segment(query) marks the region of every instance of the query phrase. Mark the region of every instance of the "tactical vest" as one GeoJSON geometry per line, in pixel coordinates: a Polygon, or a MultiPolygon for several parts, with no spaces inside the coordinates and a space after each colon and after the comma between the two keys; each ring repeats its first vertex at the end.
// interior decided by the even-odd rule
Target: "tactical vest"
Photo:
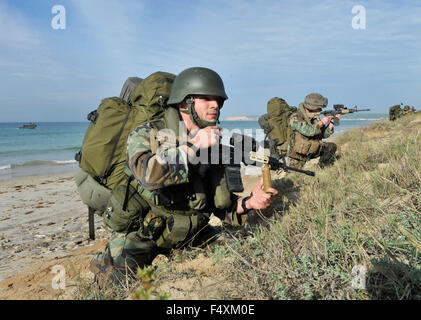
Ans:
{"type": "MultiPolygon", "coordinates": [[[[320,149],[320,140],[322,139],[321,135],[314,136],[310,137],[305,136],[298,132],[293,131],[290,128],[291,132],[291,136],[293,143],[292,147],[289,154],[290,157],[299,160],[307,160],[317,155],[320,149]]],[[[299,109],[297,113],[297,117],[299,121],[308,122],[306,123],[310,125],[314,123],[310,120],[307,116],[303,115],[303,111],[302,104],[300,104],[299,109]]]]}
{"type": "MultiPolygon", "coordinates": [[[[232,207],[231,195],[228,189],[225,172],[223,165],[208,165],[204,164],[195,166],[189,164],[189,182],[151,191],[144,188],[139,181],[135,179],[130,169],[126,165],[125,170],[129,182],[116,188],[108,204],[104,217],[104,224],[108,227],[117,232],[127,233],[136,230],[144,236],[156,241],[157,245],[162,248],[169,248],[178,247],[193,236],[208,223],[210,215],[215,209],[228,210],[232,207]],[[163,230],[159,229],[156,225],[163,226],[163,230]]],[[[187,137],[178,136],[180,116],[177,109],[170,107],[165,111],[163,118],[154,121],[147,124],[151,129],[150,134],[151,150],[153,154],[164,141],[157,140],[159,130],[168,129],[175,133],[176,146],[182,143],[187,137]]]]}
{"type": "MultiPolygon", "coordinates": [[[[188,183],[171,186],[157,190],[151,191],[147,190],[139,183],[137,183],[137,190],[150,205],[159,209],[154,211],[160,211],[167,214],[194,215],[200,212],[205,213],[210,213],[208,210],[214,207],[218,209],[227,209],[232,205],[231,199],[226,180],[225,170],[223,165],[215,165],[200,164],[196,165],[189,165],[189,181],[188,183]]],[[[152,129],[150,139],[153,154],[159,146],[167,141],[157,141],[157,131],[164,129],[168,129],[175,133],[177,146],[188,138],[179,136],[179,127],[180,117],[177,109],[171,107],[166,110],[163,118],[149,123],[152,129]]]]}

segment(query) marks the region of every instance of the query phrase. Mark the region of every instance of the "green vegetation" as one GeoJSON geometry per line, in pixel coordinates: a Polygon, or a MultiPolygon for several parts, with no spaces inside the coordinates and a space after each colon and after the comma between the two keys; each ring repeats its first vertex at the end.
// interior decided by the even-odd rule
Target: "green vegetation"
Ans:
{"type": "Polygon", "coordinates": [[[130,296],[134,299],[139,300],[167,300],[171,295],[168,293],[157,293],[156,288],[153,284],[155,277],[155,267],[146,267],[142,269],[139,268],[137,271],[138,278],[141,280],[140,287],[130,296]]]}
{"type": "Polygon", "coordinates": [[[290,202],[285,211],[276,211],[269,228],[258,227],[251,236],[229,245],[226,255],[232,259],[225,259],[223,267],[227,280],[235,284],[236,293],[230,288],[231,295],[247,299],[421,299],[421,118],[419,114],[407,116],[393,123],[386,121],[377,122],[366,128],[354,128],[337,137],[336,141],[342,150],[339,160],[329,169],[317,169],[316,178],[299,175],[289,174],[287,178],[293,181],[291,188],[284,190],[284,203],[290,202]],[[365,274],[365,289],[351,284],[357,277],[352,271],[355,266],[363,266],[368,270],[365,274]],[[291,204],[290,198],[298,200],[291,204]]]}
{"type": "Polygon", "coordinates": [[[110,293],[93,291],[83,286],[79,298],[86,299],[118,299],[130,296],[134,298],[169,298],[168,294],[160,295],[155,292],[169,292],[173,298],[231,299],[421,299],[421,115],[419,112],[391,122],[384,120],[372,124],[365,128],[354,128],[334,138],[339,147],[339,159],[333,166],[323,169],[312,167],[316,172],[316,178],[290,173],[284,178],[273,182],[274,187],[281,191],[281,195],[269,209],[264,211],[261,225],[248,226],[246,230],[232,229],[227,231],[234,235],[234,240],[221,242],[206,249],[192,249],[176,251],[170,260],[164,259],[155,264],[156,269],[146,269],[139,275],[141,279],[110,293]],[[212,262],[204,268],[197,267],[208,260],[212,262]]]}

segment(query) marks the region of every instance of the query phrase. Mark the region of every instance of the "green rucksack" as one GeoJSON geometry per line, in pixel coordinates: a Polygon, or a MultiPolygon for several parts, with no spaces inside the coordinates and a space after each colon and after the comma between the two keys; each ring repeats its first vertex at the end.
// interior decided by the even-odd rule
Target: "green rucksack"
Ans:
{"type": "Polygon", "coordinates": [[[281,155],[285,156],[287,152],[289,141],[290,143],[290,130],[289,119],[292,113],[297,111],[297,108],[289,106],[285,100],[281,98],[275,97],[268,101],[267,106],[267,113],[259,118],[259,124],[269,138],[270,150],[272,156],[277,157],[281,155]]]}
{"type": "MultiPolygon", "coordinates": [[[[90,229],[93,211],[100,215],[106,210],[107,204],[111,197],[113,189],[127,181],[127,176],[124,172],[126,161],[126,154],[127,140],[130,133],[138,126],[160,118],[163,116],[175,76],[174,74],[163,72],[156,72],[143,80],[139,78],[129,78],[124,85],[119,97],[104,98],[97,109],[88,114],[88,118],[91,122],[87,130],[83,141],[81,151],[74,156],[79,162],[80,172],[76,174],[75,179],[82,201],[88,206],[90,214],[90,229]]],[[[90,230],[93,239],[92,230],[90,230]]]]}
{"type": "Polygon", "coordinates": [[[401,108],[401,105],[394,105],[389,108],[389,120],[393,121],[400,117],[402,115],[403,111],[401,108]]]}

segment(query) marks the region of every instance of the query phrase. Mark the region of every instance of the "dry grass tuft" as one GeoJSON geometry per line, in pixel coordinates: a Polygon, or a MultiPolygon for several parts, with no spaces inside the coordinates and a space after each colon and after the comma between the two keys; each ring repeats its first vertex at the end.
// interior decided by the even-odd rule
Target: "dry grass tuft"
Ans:
{"type": "MultiPolygon", "coordinates": [[[[169,292],[174,299],[401,299],[421,299],[421,114],[417,113],[391,122],[384,120],[372,124],[366,128],[354,128],[334,138],[340,149],[340,158],[333,166],[323,169],[313,168],[316,172],[316,178],[291,173],[285,178],[273,182],[281,195],[271,209],[263,213],[263,224],[251,226],[240,232],[229,231],[234,240],[215,245],[209,249],[186,250],[176,253],[171,259],[157,263],[156,280],[158,290],[169,292]],[[202,268],[201,262],[209,264],[202,268]],[[199,258],[201,263],[194,263],[199,258]]],[[[85,290],[80,295],[85,298],[120,298],[129,295],[135,286],[129,285],[122,291],[114,291],[110,294],[85,290]]]]}
{"type": "Polygon", "coordinates": [[[284,194],[295,189],[299,197],[282,212],[276,213],[279,218],[272,222],[269,229],[263,228],[253,231],[253,236],[239,240],[230,246],[226,253],[231,259],[224,264],[226,280],[236,284],[237,291],[233,296],[241,295],[246,299],[421,299],[421,147],[421,115],[411,115],[394,122],[382,121],[371,124],[368,128],[354,128],[335,138],[341,149],[341,158],[331,167],[323,170],[317,169],[316,178],[293,174],[287,177],[295,183],[284,194]],[[354,285],[359,276],[352,273],[355,266],[364,266],[367,270],[359,286],[354,285]]]}

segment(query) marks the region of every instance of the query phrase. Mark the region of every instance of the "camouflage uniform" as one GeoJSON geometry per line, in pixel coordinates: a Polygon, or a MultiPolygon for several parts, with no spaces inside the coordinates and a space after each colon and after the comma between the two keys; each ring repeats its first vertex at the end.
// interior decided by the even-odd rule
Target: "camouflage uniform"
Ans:
{"type": "Polygon", "coordinates": [[[128,166],[133,174],[137,183],[144,190],[141,194],[151,207],[143,221],[143,226],[126,234],[113,234],[104,252],[96,255],[91,264],[91,270],[96,274],[99,281],[104,285],[107,279],[118,276],[118,271],[126,272],[126,267],[133,271],[140,267],[150,264],[158,253],[168,254],[172,248],[181,248],[188,244],[196,246],[216,235],[216,230],[208,225],[209,218],[212,213],[227,223],[233,225],[243,225],[246,221],[247,215],[236,214],[238,196],[227,192],[225,172],[223,166],[217,165],[192,165],[187,162],[187,154],[180,146],[169,144],[164,144],[152,153],[151,140],[152,129],[150,125],[145,125],[136,128],[128,137],[127,152],[128,166]],[[178,228],[184,229],[171,240],[169,232],[178,228]],[[179,235],[184,232],[183,236],[179,235]]]}
{"type": "Polygon", "coordinates": [[[327,99],[318,94],[308,94],[305,102],[300,104],[298,111],[292,114],[290,118],[291,139],[288,151],[288,156],[291,167],[302,168],[308,160],[319,157],[319,166],[322,167],[332,164],[335,158],[335,153],[337,149],[336,144],[329,142],[321,142],[320,140],[327,138],[333,134],[333,130],[330,129],[329,126],[319,127],[317,118],[310,118],[306,113],[304,107],[310,110],[316,107],[307,103],[310,102],[322,100],[324,102],[316,106],[321,108],[327,104],[327,99]]]}

